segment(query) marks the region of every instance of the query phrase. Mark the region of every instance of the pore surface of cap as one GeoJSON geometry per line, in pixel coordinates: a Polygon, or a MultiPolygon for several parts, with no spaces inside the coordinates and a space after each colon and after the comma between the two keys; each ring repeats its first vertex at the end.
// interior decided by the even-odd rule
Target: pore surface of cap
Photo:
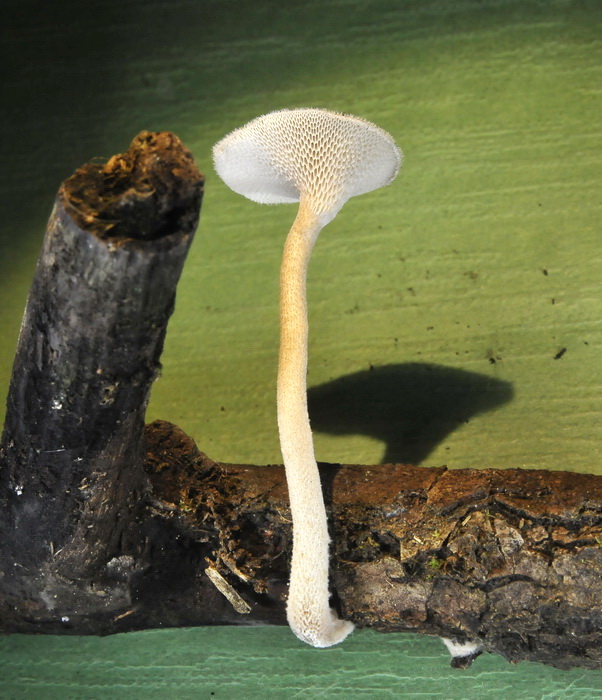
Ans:
{"type": "Polygon", "coordinates": [[[276,111],[257,118],[223,138],[214,148],[214,159],[217,172],[230,188],[252,200],[261,203],[293,203],[305,198],[317,215],[336,213],[348,198],[388,185],[398,173],[402,156],[392,137],[385,131],[371,123],[356,117],[320,109],[309,108],[276,111]]]}

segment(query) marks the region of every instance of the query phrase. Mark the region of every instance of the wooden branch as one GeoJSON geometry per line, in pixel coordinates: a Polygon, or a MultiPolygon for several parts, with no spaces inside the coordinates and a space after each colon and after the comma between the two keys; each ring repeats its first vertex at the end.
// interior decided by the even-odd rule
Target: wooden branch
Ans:
{"type": "Polygon", "coordinates": [[[128,547],[127,538],[138,540],[135,524],[146,482],[142,468],[144,415],[152,383],[158,372],[167,323],[173,309],[176,285],[198,221],[203,180],[189,152],[173,134],[143,132],[136,137],[127,153],[113,157],[105,164],[86,164],[62,184],[56,198],[30,292],[17,349],[7,404],[7,416],[0,450],[0,526],[4,533],[0,550],[8,569],[36,573],[50,556],[58,573],[71,578],[92,577],[112,553],[128,547]]]}
{"type": "MultiPolygon", "coordinates": [[[[0,632],[106,634],[167,626],[284,624],[291,532],[285,477],[281,466],[228,465],[211,461],[176,427],[160,421],[143,428],[144,410],[156,371],[177,281],[197,221],[202,179],[185,148],[172,135],[142,133],[125,156],[114,157],[104,166],[87,165],[61,187],[35,276],[17,352],[0,455],[0,632]]],[[[335,606],[358,626],[386,632],[412,631],[464,641],[480,640],[486,650],[514,661],[531,660],[562,667],[602,668],[602,477],[567,472],[429,469],[393,464],[373,466],[323,465],[321,469],[333,540],[331,570],[335,606]]]]}
{"type": "MultiPolygon", "coordinates": [[[[336,598],[344,618],[353,620],[359,626],[386,632],[412,631],[462,640],[479,639],[487,650],[513,661],[528,660],[564,667],[602,668],[602,476],[531,470],[452,470],[389,464],[373,466],[321,464],[333,538],[332,577],[336,598]]],[[[147,469],[153,485],[153,506],[159,519],[171,524],[191,568],[187,575],[191,585],[178,624],[283,624],[291,530],[283,467],[218,464],[198,452],[192,441],[171,424],[157,422],[147,427],[147,469]],[[249,613],[237,609],[231,598],[200,573],[206,567],[213,568],[250,607],[249,613]]],[[[163,563],[151,567],[160,572],[163,563]]]]}

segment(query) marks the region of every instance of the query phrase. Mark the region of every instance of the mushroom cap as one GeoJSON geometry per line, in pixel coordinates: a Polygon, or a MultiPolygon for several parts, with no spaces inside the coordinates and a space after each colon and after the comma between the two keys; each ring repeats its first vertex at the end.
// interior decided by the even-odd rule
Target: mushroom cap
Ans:
{"type": "Polygon", "coordinates": [[[331,220],[349,198],[390,184],[398,173],[402,160],[402,154],[390,134],[372,123],[357,117],[315,108],[278,110],[259,117],[227,135],[214,146],[213,153],[216,172],[232,190],[256,202],[269,204],[298,202],[302,197],[324,224],[331,220]]]}

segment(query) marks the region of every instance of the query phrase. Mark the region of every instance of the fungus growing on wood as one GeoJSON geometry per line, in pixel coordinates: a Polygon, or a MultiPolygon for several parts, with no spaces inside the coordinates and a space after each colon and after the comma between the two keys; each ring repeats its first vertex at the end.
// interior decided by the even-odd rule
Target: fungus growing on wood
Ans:
{"type": "Polygon", "coordinates": [[[391,136],[375,125],[362,119],[321,109],[294,109],[274,112],[257,118],[226,136],[213,147],[215,170],[231,189],[256,202],[273,204],[299,202],[298,212],[286,240],[280,275],[280,346],[277,388],[277,409],[281,450],[286,472],[293,525],[293,546],[286,619],[299,639],[316,647],[327,647],[340,642],[353,630],[353,623],[340,619],[329,604],[329,539],[326,514],[308,414],[306,390],[308,331],[306,296],[306,278],[309,259],[320,230],[333,219],[348,199],[392,183],[399,170],[403,156],[391,136]]]}

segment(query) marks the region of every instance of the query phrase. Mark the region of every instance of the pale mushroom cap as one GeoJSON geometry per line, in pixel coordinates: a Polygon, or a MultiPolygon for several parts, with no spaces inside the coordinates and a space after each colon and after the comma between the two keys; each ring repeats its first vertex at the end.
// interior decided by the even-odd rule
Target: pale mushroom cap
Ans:
{"type": "Polygon", "coordinates": [[[396,176],[401,165],[402,155],[390,134],[372,123],[356,117],[321,109],[309,108],[276,111],[259,117],[229,134],[215,145],[213,151],[215,169],[227,185],[236,192],[258,203],[293,203],[304,197],[323,224],[331,220],[349,198],[390,184],[396,176]]]}

